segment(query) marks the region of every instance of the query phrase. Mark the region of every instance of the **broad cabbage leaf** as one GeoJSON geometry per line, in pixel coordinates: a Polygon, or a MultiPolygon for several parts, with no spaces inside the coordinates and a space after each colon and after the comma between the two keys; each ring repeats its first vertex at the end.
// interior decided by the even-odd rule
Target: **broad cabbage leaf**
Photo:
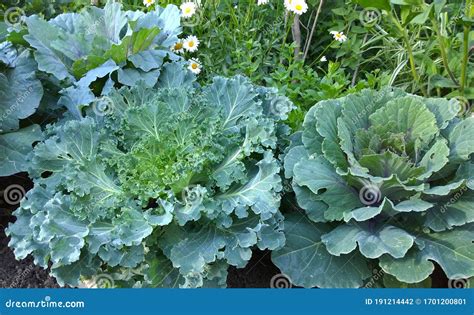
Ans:
{"type": "Polygon", "coordinates": [[[286,245],[273,253],[273,261],[298,285],[309,287],[362,287],[374,268],[379,268],[397,281],[412,284],[425,281],[434,269],[435,261],[451,279],[474,277],[474,184],[473,186],[474,117],[463,119],[456,116],[461,105],[455,100],[417,97],[398,90],[385,89],[379,92],[368,90],[339,99],[319,102],[307,114],[302,129],[284,154],[285,176],[291,180],[298,206],[304,210],[304,215],[291,214],[285,227],[286,245]]]}
{"type": "Polygon", "coordinates": [[[157,6],[155,10],[145,13],[141,12],[123,11],[120,3],[108,1],[103,9],[93,6],[88,7],[77,13],[64,13],[48,21],[36,15],[25,17],[27,32],[24,38],[33,51],[39,70],[49,75],[51,80],[62,88],[59,103],[78,118],[82,116],[82,108],[92,103],[96,97],[107,94],[109,85],[119,85],[134,86],[142,81],[150,87],[155,85],[160,74],[160,69],[165,61],[171,59],[175,60],[179,58],[169,50],[178,40],[178,35],[181,31],[179,9],[172,4],[164,8],[157,6]]]}
{"type": "Polygon", "coordinates": [[[0,69],[3,71],[0,74],[0,149],[2,153],[0,155],[0,176],[8,176],[26,170],[26,157],[33,147],[33,143],[42,139],[41,127],[36,124],[30,124],[24,123],[25,128],[20,128],[20,121],[24,120],[32,116],[37,111],[43,96],[43,87],[36,75],[37,64],[29,51],[24,51],[19,54],[17,50],[8,42],[4,42],[0,47],[0,69]]]}

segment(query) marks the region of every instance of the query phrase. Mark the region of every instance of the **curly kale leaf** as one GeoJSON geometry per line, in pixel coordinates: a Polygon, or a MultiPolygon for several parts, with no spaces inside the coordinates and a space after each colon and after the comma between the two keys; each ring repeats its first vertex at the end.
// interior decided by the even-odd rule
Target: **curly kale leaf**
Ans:
{"type": "Polygon", "coordinates": [[[273,155],[277,130],[293,106],[288,100],[278,95],[275,90],[255,87],[244,77],[216,78],[210,86],[199,88],[179,64],[167,64],[158,88],[143,86],[116,90],[110,94],[111,108],[107,115],[95,115],[77,120],[64,120],[48,127],[45,133],[46,139],[36,145],[30,159],[30,175],[34,178],[35,186],[28,194],[15,214],[19,219],[6,229],[17,258],[23,258],[31,254],[42,267],[52,263],[51,271],[61,284],[79,285],[80,277],[89,278],[103,270],[117,274],[117,283],[147,286],[220,286],[224,283],[227,265],[243,267],[250,258],[252,247],[275,249],[281,247],[285,239],[282,231],[283,219],[278,210],[281,190],[280,165],[273,155]],[[271,110],[267,106],[274,99],[278,99],[279,109],[271,110]]]}

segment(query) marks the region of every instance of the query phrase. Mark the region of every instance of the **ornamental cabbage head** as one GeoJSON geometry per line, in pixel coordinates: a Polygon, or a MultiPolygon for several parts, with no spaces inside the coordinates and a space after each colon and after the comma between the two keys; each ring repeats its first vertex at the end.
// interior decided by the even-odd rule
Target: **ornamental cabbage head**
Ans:
{"type": "Polygon", "coordinates": [[[288,130],[281,123],[293,106],[287,99],[278,95],[275,90],[254,86],[244,77],[225,78],[216,77],[211,85],[204,87],[197,86],[192,75],[178,63],[166,64],[156,89],[141,85],[133,88],[125,87],[109,95],[107,112],[95,113],[79,120],[64,120],[49,126],[45,133],[45,140],[36,145],[30,159],[30,173],[35,187],[29,191],[16,212],[17,221],[9,226],[7,233],[11,238],[10,244],[18,260],[32,254],[37,264],[46,267],[51,264],[51,272],[61,284],[78,285],[80,278],[93,278],[103,273],[112,275],[117,286],[167,287],[182,286],[216,286],[224,284],[228,265],[243,267],[250,258],[252,247],[256,245],[262,249],[275,249],[283,245],[282,217],[278,210],[281,190],[280,167],[272,152],[277,147],[277,135],[288,130]]]}
{"type": "Polygon", "coordinates": [[[468,278],[474,276],[474,169],[472,154],[474,150],[474,117],[463,119],[457,117],[460,104],[455,100],[417,97],[398,90],[364,91],[338,99],[319,102],[307,113],[302,130],[293,136],[293,141],[284,158],[285,177],[291,178],[297,202],[306,214],[289,213],[284,227],[287,240],[285,247],[273,253],[273,261],[298,285],[308,287],[361,287],[368,282],[373,270],[381,271],[387,279],[410,284],[420,283],[429,277],[437,262],[449,279],[468,278]]]}

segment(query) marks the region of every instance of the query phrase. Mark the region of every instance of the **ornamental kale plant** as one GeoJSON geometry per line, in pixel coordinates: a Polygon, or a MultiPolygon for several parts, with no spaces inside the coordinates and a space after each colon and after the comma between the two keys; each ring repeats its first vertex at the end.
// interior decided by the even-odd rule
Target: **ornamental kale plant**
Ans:
{"type": "Polygon", "coordinates": [[[47,127],[43,141],[37,144],[29,158],[29,172],[35,187],[29,191],[14,214],[18,220],[7,228],[7,233],[11,238],[9,245],[19,260],[31,254],[39,266],[50,267],[59,284],[79,285],[79,280],[93,278],[104,273],[113,276],[117,286],[169,287],[221,286],[225,283],[228,265],[243,267],[251,256],[251,248],[255,245],[262,249],[276,249],[283,245],[282,216],[279,211],[281,184],[280,167],[272,152],[277,146],[277,136],[288,133],[288,128],[281,124],[293,106],[286,98],[278,95],[275,90],[252,85],[246,78],[238,76],[230,79],[216,77],[210,86],[198,87],[193,76],[181,63],[167,63],[155,89],[142,85],[132,88],[124,87],[111,93],[109,97],[109,110],[102,115],[92,112],[88,117],[76,120],[62,120],[47,127]]]}
{"type": "Polygon", "coordinates": [[[92,103],[97,95],[107,95],[114,83],[127,86],[134,86],[142,80],[149,88],[156,84],[165,57],[177,58],[170,51],[170,47],[178,41],[177,35],[181,32],[179,8],[171,5],[165,8],[158,7],[153,11],[145,13],[138,11],[123,11],[121,4],[109,1],[103,10],[93,6],[82,10],[79,14],[73,13],[62,14],[52,20],[46,21],[35,15],[25,18],[27,29],[24,39],[32,47],[39,70],[48,74],[62,86],[60,103],[79,118],[82,106],[92,103]]]}
{"type": "Polygon", "coordinates": [[[474,117],[463,119],[457,117],[460,105],[458,101],[414,96],[398,90],[383,90],[379,92],[366,90],[338,99],[319,102],[307,113],[302,130],[293,136],[293,141],[284,158],[285,177],[291,178],[298,205],[305,211],[305,215],[290,212],[285,223],[286,246],[274,252],[272,258],[277,266],[290,277],[294,284],[306,287],[362,287],[374,270],[381,268],[386,276],[408,284],[420,283],[433,273],[435,261],[450,279],[468,278],[474,276],[474,159],[474,117]]]}
{"type": "Polygon", "coordinates": [[[0,135],[0,176],[7,176],[26,170],[25,157],[31,150],[32,144],[41,139],[41,126],[48,122],[54,121],[61,117],[64,108],[68,109],[70,115],[80,118],[88,107],[97,112],[106,111],[107,102],[102,100],[114,87],[127,86],[133,87],[143,81],[146,86],[153,87],[157,82],[163,62],[179,59],[170,49],[178,41],[178,35],[181,31],[179,9],[172,5],[162,8],[157,6],[155,10],[145,13],[138,11],[123,11],[119,3],[108,2],[105,8],[89,7],[78,13],[64,13],[48,21],[36,15],[23,17],[23,22],[11,25],[6,41],[0,44],[0,135]]]}

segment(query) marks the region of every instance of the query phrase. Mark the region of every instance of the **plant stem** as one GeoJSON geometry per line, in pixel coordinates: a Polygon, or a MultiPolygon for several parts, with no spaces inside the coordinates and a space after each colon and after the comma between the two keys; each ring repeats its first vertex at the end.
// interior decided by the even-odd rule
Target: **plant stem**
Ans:
{"type": "Polygon", "coordinates": [[[331,46],[335,41],[336,40],[334,40],[330,42],[320,54],[318,57],[313,60],[313,62],[309,65],[310,67],[313,66],[316,62],[320,62],[320,60],[324,54],[331,46]]]}
{"type": "Polygon", "coordinates": [[[295,15],[292,25],[292,34],[293,40],[295,44],[294,55],[295,59],[297,60],[301,59],[301,35],[300,22],[299,15],[295,15]]]}
{"type": "MultiPolygon", "coordinates": [[[[464,21],[463,44],[463,55],[461,73],[461,80],[460,89],[461,95],[465,95],[465,87],[467,79],[467,69],[469,53],[469,34],[470,30],[469,25],[470,22],[464,21]]],[[[465,18],[470,19],[474,19],[474,5],[473,0],[466,0],[465,14],[465,18]]]]}
{"type": "Polygon", "coordinates": [[[424,97],[428,96],[427,95],[427,94],[423,86],[422,86],[420,82],[420,78],[416,70],[416,67],[414,59],[412,47],[411,47],[409,38],[408,34],[406,30],[400,23],[396,17],[394,17],[393,13],[389,12],[389,16],[392,21],[401,33],[405,44],[409,60],[412,75],[416,83],[419,87],[424,97]]]}
{"type": "MultiPolygon", "coordinates": [[[[360,61],[359,61],[354,71],[353,77],[351,83],[351,87],[355,86],[356,81],[358,74],[361,63],[360,61]]],[[[362,46],[366,43],[368,35],[368,33],[366,33],[364,37],[362,46]]]]}
{"type": "Polygon", "coordinates": [[[436,16],[435,16],[431,18],[432,23],[436,33],[439,45],[439,47],[443,63],[451,79],[455,84],[459,86],[459,83],[451,70],[449,66],[444,39],[442,36],[436,16]]]}
{"type": "Polygon", "coordinates": [[[294,16],[287,11],[284,13],[286,14],[285,19],[286,22],[285,27],[285,33],[282,44],[281,48],[284,49],[285,45],[286,45],[286,41],[292,28],[293,21],[294,17],[294,16]],[[291,19],[291,21],[289,20],[291,19]]]}
{"type": "Polygon", "coordinates": [[[305,60],[309,51],[312,38],[317,24],[318,18],[320,14],[323,3],[323,0],[320,0],[314,22],[313,23],[310,34],[307,40],[306,41],[304,51],[303,60],[305,60]]]}

